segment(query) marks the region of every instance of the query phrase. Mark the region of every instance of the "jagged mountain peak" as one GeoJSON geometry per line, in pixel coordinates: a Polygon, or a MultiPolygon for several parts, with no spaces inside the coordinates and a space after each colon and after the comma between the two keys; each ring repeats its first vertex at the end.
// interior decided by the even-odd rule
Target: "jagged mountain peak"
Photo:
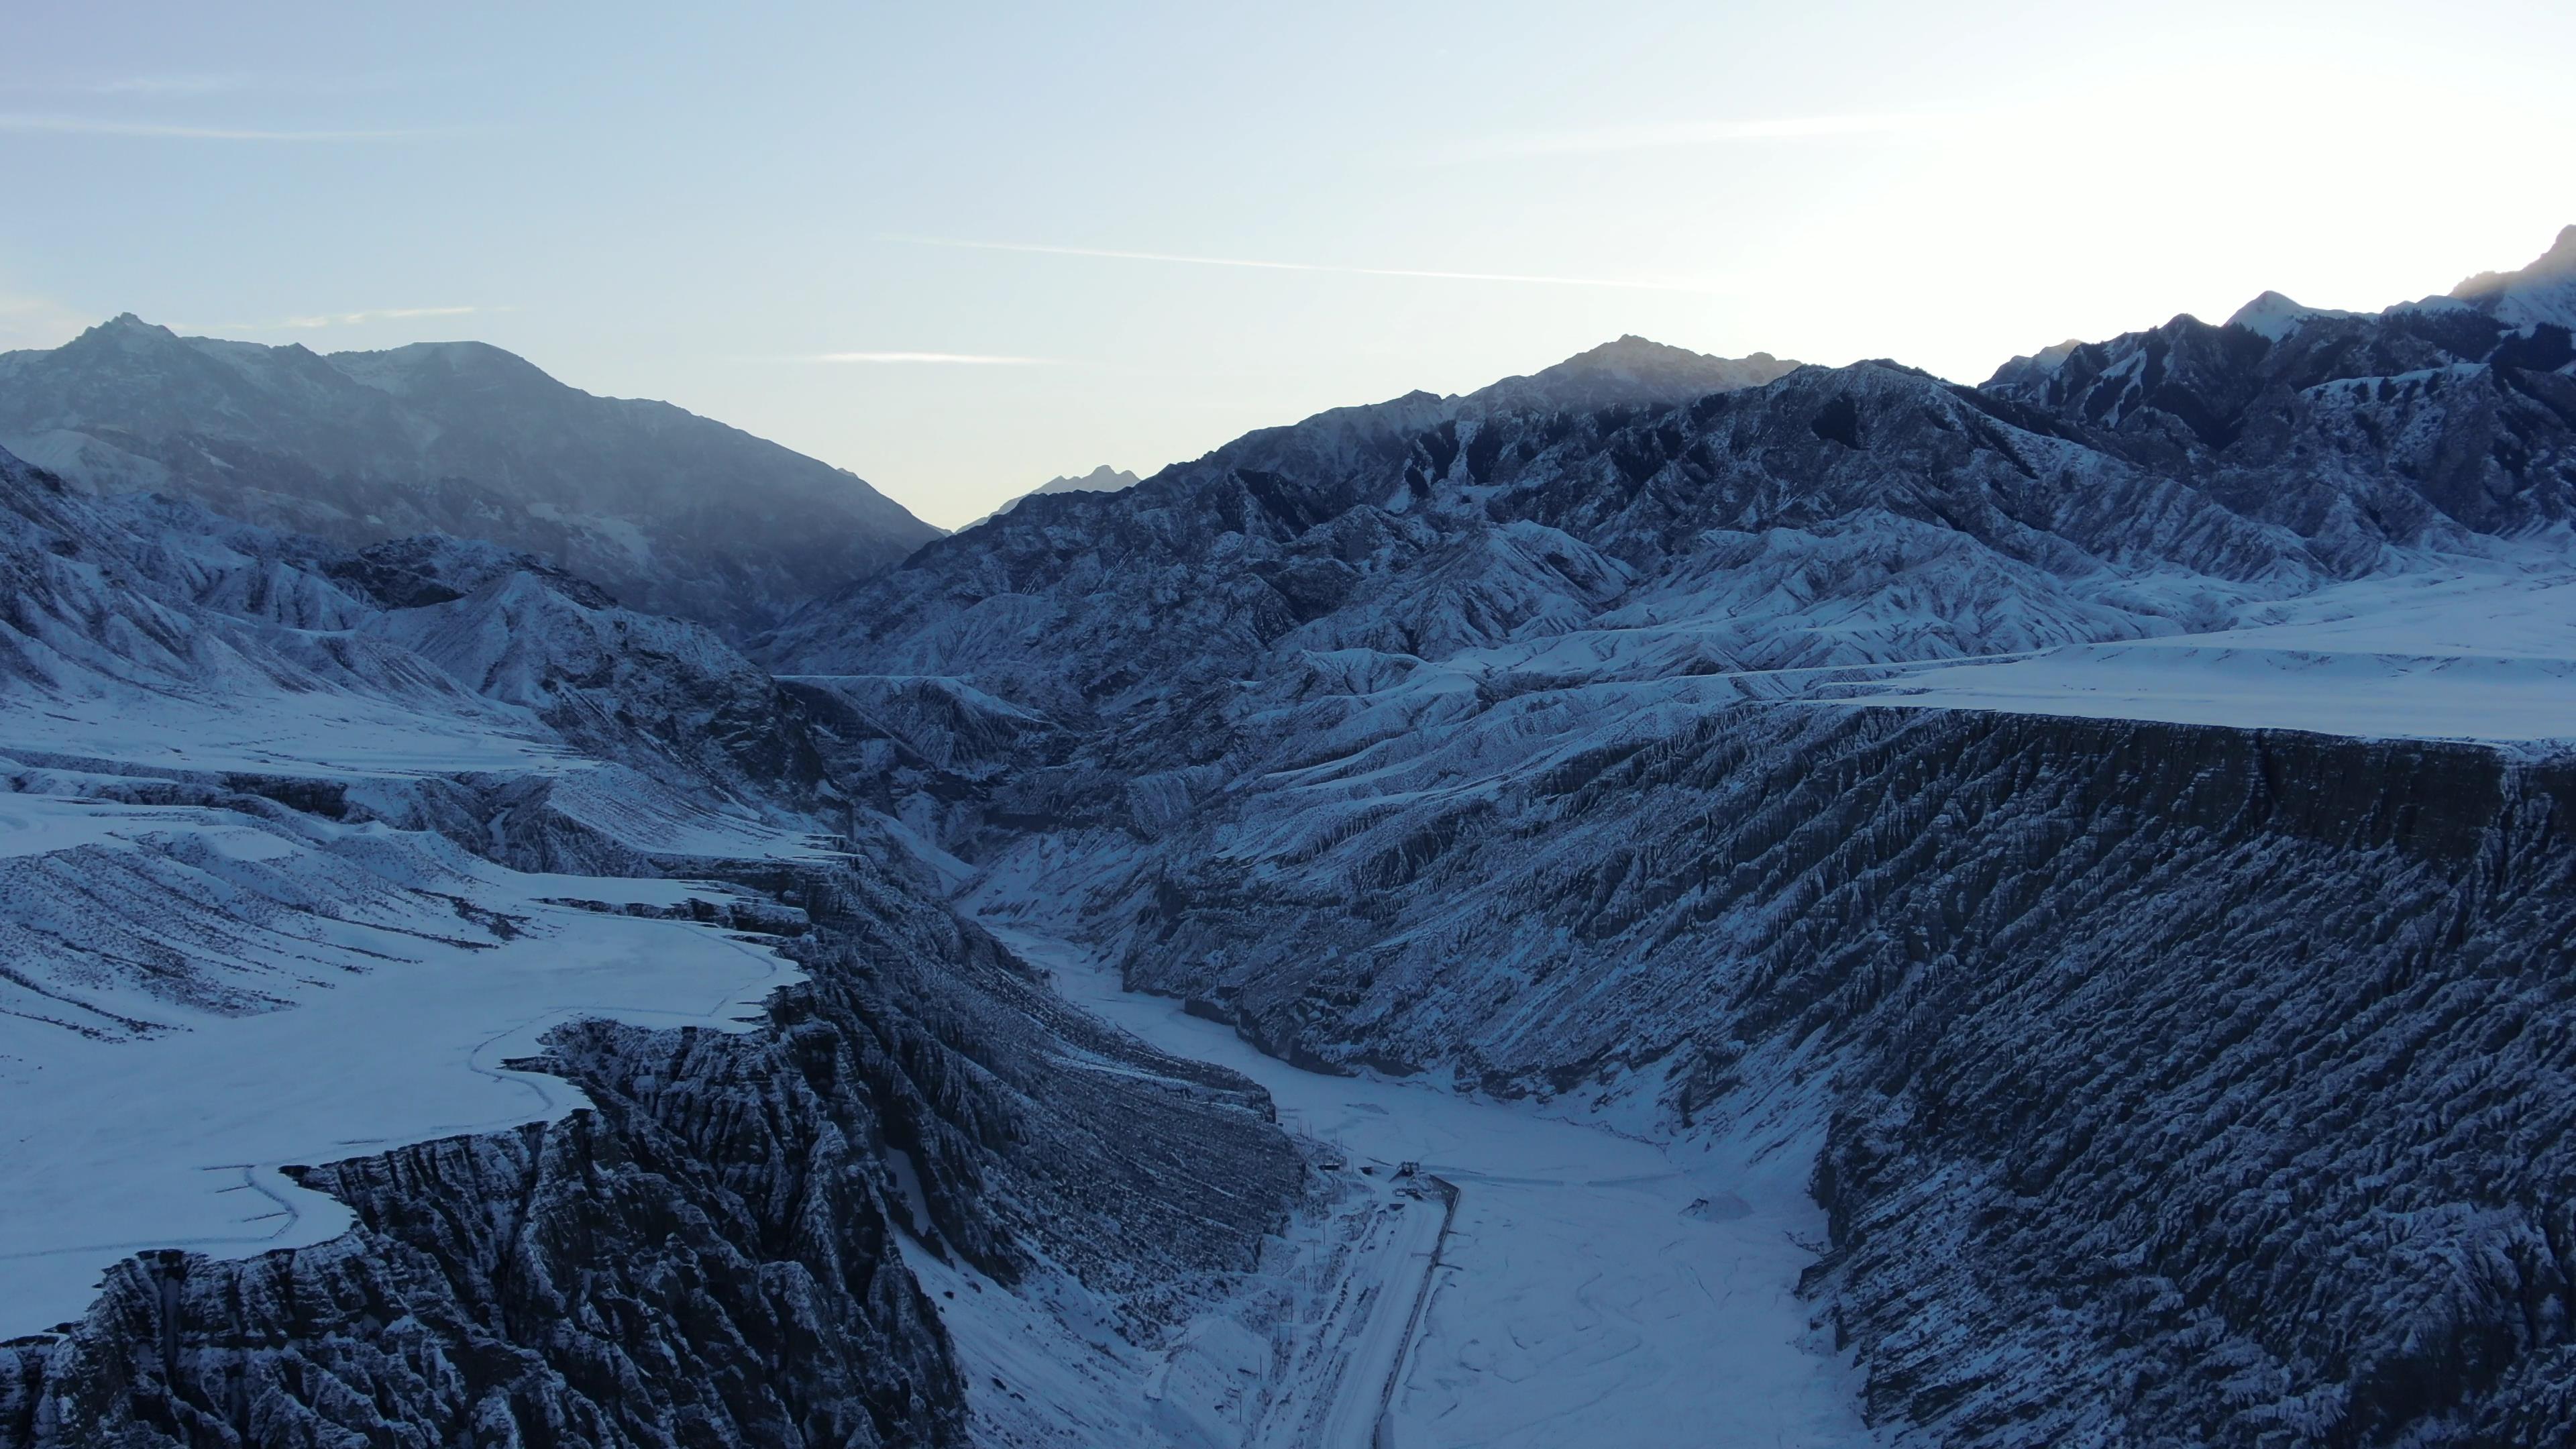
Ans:
{"type": "MultiPolygon", "coordinates": [[[[2277,290],[2267,290],[2234,312],[2224,323],[2278,346],[2319,320],[2361,325],[2384,318],[2396,324],[2396,332],[2422,336],[2438,348],[2472,359],[2483,358],[2496,344],[2491,325],[2525,329],[2542,326],[2576,329],[2576,224],[2562,229],[2551,248],[2527,266],[2513,272],[2482,272],[2461,282],[2448,293],[2365,312],[2307,306],[2277,290]]],[[[2191,333],[2215,330],[2186,312],[2159,327],[2092,342],[2075,339],[2006,362],[1981,386],[2004,395],[2029,398],[2045,395],[2071,359],[2088,358],[2100,365],[2113,365],[2152,344],[2173,345],[2191,333]]]]}
{"type": "Polygon", "coordinates": [[[1649,370],[1659,367],[1689,366],[1724,360],[1628,332],[1569,358],[1547,371],[1554,371],[1584,367],[1608,367],[1626,370],[1649,370]]]}
{"type": "Polygon", "coordinates": [[[81,337],[135,335],[175,338],[176,334],[168,327],[148,322],[132,311],[125,311],[84,330],[81,337]]]}
{"type": "Polygon", "coordinates": [[[1034,497],[1067,493],[1114,493],[1133,487],[1141,481],[1140,476],[1130,471],[1117,469],[1103,463],[1084,475],[1060,475],[1035,488],[1014,497],[990,513],[964,526],[970,528],[988,519],[1010,512],[1028,499],[1034,497]]]}
{"type": "Polygon", "coordinates": [[[2309,320],[2320,318],[2349,318],[2360,314],[2341,310],[2306,307],[2281,292],[2268,289],[2230,316],[2226,325],[2243,328],[2276,342],[2288,336],[2309,320]]]}
{"type": "Polygon", "coordinates": [[[1064,475],[1053,478],[1031,491],[1038,493],[1078,491],[1113,492],[1135,485],[1140,480],[1138,475],[1128,470],[1114,469],[1105,462],[1084,475],[1064,475]]]}

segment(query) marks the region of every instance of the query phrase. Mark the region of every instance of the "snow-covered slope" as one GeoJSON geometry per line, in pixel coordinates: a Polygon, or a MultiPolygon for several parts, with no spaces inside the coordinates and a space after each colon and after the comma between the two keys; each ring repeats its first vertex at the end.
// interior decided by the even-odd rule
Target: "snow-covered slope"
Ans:
{"type": "Polygon", "coordinates": [[[2510,273],[2482,272],[2459,283],[2448,295],[2449,299],[2470,306],[2508,326],[2528,330],[2544,325],[2576,330],[2576,224],[2563,229],[2550,250],[2528,266],[2510,273]]]}
{"type": "Polygon", "coordinates": [[[2023,656],[1890,669],[1865,682],[1821,686],[1821,692],[1886,703],[2296,730],[2355,737],[2477,740],[2547,751],[2576,747],[2576,563],[2562,552],[2514,567],[2472,564],[2358,581],[2267,609],[2239,628],[2137,641],[2061,647],[2023,656]]]}
{"type": "Polygon", "coordinates": [[[156,490],[246,521],[313,534],[346,548],[435,531],[548,557],[641,610],[690,617],[738,635],[770,624],[801,603],[891,563],[938,533],[848,473],[663,403],[596,397],[561,384],[517,356],[477,342],[417,344],[385,352],[318,355],[302,348],[183,337],[125,314],[56,349],[0,354],[0,445],[97,493],[156,490]]]}

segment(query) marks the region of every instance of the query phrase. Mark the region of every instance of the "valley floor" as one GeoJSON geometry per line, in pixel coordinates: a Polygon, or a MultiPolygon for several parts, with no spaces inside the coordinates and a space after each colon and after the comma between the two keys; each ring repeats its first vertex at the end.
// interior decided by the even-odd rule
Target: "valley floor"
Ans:
{"type": "MultiPolygon", "coordinates": [[[[1360,1449],[1364,1446],[1720,1445],[1841,1446],[1876,1442],[1859,1417],[1854,1374],[1810,1329],[1808,1309],[1792,1290],[1825,1226],[1804,1188],[1820,1124],[1788,1102],[1734,1142],[1661,1144],[1617,1131],[1608,1119],[1568,1120],[1419,1083],[1312,1073],[1259,1053],[1225,1025],[1189,1016],[1176,1001],[1122,991],[1114,972],[1073,946],[997,926],[1014,948],[1050,971],[1064,996],[1168,1053],[1223,1064],[1269,1089],[1284,1125],[1341,1155],[1354,1184],[1333,1215],[1395,1212],[1393,1223],[1299,1229],[1343,1244],[1343,1287],[1308,1324],[1284,1332],[1281,1355],[1294,1382],[1274,1386],[1274,1405],[1235,1442],[1360,1449]],[[1393,1173],[1406,1162],[1459,1188],[1455,1218],[1417,1330],[1411,1315],[1442,1209],[1437,1191],[1399,1198],[1393,1173]],[[1337,1338],[1337,1352],[1299,1353],[1298,1336],[1337,1338]],[[1361,1322],[1345,1322],[1329,1305],[1362,1296],[1361,1322]],[[1402,1366],[1379,1424],[1386,1375],[1400,1353],[1402,1366]]],[[[1159,1426],[1177,1442],[1228,1443],[1198,1414],[1196,1435],[1169,1414],[1159,1426]]],[[[970,1359],[982,1356],[973,1330],[959,1333],[970,1359]]],[[[978,1366],[979,1394],[996,1376],[978,1366]]]]}

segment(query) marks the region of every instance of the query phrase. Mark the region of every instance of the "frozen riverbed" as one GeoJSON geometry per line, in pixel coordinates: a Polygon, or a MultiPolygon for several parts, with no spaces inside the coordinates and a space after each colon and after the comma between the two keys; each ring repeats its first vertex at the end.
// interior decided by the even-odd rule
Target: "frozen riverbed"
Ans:
{"type": "MultiPolygon", "coordinates": [[[[1820,1446],[1873,1443],[1858,1414],[1855,1375],[1817,1343],[1793,1284],[1823,1232],[1822,1215],[1803,1191],[1815,1139],[1792,1128],[1778,1150],[1761,1155],[1737,1144],[1663,1146],[1588,1123],[1412,1083],[1312,1074],[1257,1052],[1226,1026],[1187,1015],[1175,1001],[1123,992],[1114,975],[1071,947],[1004,931],[1017,949],[1052,972],[1065,996],[1168,1052],[1219,1063],[1255,1078],[1273,1094],[1285,1126],[1340,1146],[1356,1165],[1415,1162],[1461,1189],[1453,1233],[1391,1401],[1388,1434],[1398,1446],[1711,1445],[1820,1446]]],[[[1338,1435],[1374,1420],[1384,1377],[1361,1374],[1340,1390],[1329,1420],[1338,1435]]],[[[1414,1285],[1387,1284],[1400,1336],[1414,1285]]],[[[1359,1340],[1363,1354],[1381,1341],[1373,1330],[1359,1340]]],[[[1315,1449],[1344,1449],[1338,1440],[1315,1439],[1315,1449]]]]}

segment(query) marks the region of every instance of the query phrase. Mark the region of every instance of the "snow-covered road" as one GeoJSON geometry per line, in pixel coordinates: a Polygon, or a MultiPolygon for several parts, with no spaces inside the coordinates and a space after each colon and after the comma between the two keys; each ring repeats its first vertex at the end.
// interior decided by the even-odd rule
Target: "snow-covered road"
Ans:
{"type": "MultiPolygon", "coordinates": [[[[1175,1001],[1123,992],[1114,974],[1076,949],[1001,927],[1001,935],[1051,972],[1064,995],[1164,1050],[1237,1069],[1268,1088],[1289,1128],[1341,1145],[1355,1165],[1415,1161],[1461,1188],[1454,1232],[1390,1407],[1388,1441],[1405,1449],[1616,1443],[1626,1446],[1851,1446],[1875,1442],[1859,1417],[1854,1372],[1817,1345],[1793,1285],[1824,1225],[1804,1190],[1814,1137],[1802,1134],[1768,1155],[1726,1144],[1666,1146],[1610,1130],[1607,1123],[1553,1119],[1532,1106],[1475,1099],[1425,1085],[1309,1073],[1257,1052],[1226,1026],[1187,1015],[1175,1001]]],[[[1372,1442],[1384,1376],[1344,1363],[1324,1430],[1304,1440],[1313,1449],[1358,1449],[1372,1442]]],[[[1390,1283],[1359,1340],[1373,1356],[1401,1346],[1417,1280],[1390,1283]]],[[[1441,1204],[1433,1192],[1414,1211],[1435,1231],[1441,1204]]]]}

